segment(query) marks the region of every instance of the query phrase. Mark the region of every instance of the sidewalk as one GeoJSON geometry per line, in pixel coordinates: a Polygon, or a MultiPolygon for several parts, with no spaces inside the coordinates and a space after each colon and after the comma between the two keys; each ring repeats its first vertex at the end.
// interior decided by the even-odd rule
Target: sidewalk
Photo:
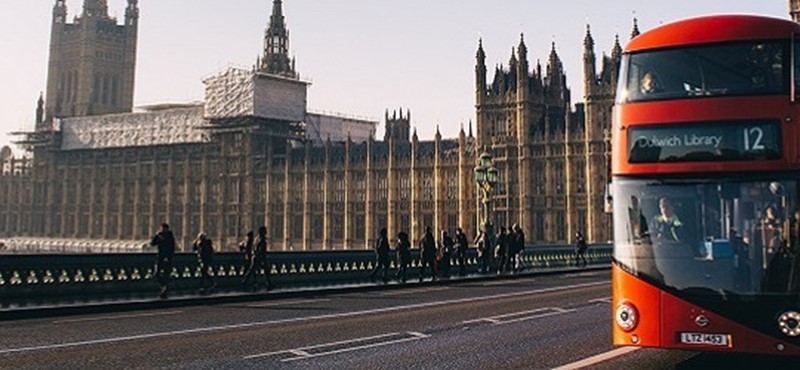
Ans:
{"type": "Polygon", "coordinates": [[[0,321],[5,321],[49,317],[119,312],[193,306],[247,302],[287,298],[300,298],[324,294],[360,292],[382,290],[394,290],[422,286],[430,286],[496,280],[513,280],[526,277],[576,272],[608,270],[610,266],[605,265],[583,267],[564,267],[530,270],[499,275],[495,273],[482,274],[474,273],[463,276],[454,276],[433,281],[428,278],[421,282],[414,278],[403,284],[397,280],[391,280],[386,283],[380,282],[364,282],[332,285],[279,287],[275,289],[250,292],[231,290],[219,290],[208,293],[201,293],[197,291],[181,291],[172,293],[168,299],[158,299],[158,290],[155,284],[152,294],[108,299],[75,298],[70,302],[54,304],[37,304],[9,307],[0,307],[0,321]]]}

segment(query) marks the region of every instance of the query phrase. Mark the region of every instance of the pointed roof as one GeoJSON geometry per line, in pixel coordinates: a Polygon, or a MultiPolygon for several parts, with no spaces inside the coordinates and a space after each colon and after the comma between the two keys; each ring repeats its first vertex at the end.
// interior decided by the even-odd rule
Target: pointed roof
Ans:
{"type": "Polygon", "coordinates": [[[587,22],[586,27],[586,33],[584,39],[584,43],[585,49],[593,49],[594,47],[594,41],[591,32],[590,26],[587,22]]]}
{"type": "Polygon", "coordinates": [[[637,36],[641,33],[638,27],[638,21],[636,17],[634,17],[633,20],[633,28],[631,34],[631,39],[635,38],[637,36]]]}

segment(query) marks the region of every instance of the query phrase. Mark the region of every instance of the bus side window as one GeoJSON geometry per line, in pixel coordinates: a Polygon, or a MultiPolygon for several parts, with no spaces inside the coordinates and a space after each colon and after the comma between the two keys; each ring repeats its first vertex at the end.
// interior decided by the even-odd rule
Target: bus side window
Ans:
{"type": "Polygon", "coordinates": [[[798,98],[797,96],[800,91],[800,35],[795,34],[793,37],[793,44],[792,57],[791,59],[794,65],[792,67],[791,72],[792,84],[791,95],[792,102],[797,102],[798,98]]]}

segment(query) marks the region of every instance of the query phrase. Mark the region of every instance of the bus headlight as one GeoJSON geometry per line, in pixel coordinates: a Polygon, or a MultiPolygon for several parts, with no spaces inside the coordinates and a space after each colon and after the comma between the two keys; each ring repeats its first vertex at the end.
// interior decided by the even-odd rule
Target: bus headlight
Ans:
{"type": "Polygon", "coordinates": [[[782,333],[790,337],[795,337],[800,336],[800,313],[793,311],[788,311],[781,314],[778,320],[779,326],[782,333]]]}
{"type": "Polygon", "coordinates": [[[617,307],[615,313],[615,319],[617,324],[621,329],[625,331],[629,331],[633,330],[636,326],[638,322],[638,312],[633,304],[626,302],[621,302],[617,307]]]}

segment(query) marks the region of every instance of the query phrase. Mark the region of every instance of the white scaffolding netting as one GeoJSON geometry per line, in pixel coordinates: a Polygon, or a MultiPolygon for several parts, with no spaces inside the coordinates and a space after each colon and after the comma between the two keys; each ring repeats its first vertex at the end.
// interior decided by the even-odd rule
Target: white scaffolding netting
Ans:
{"type": "Polygon", "coordinates": [[[208,124],[203,115],[203,106],[197,106],[160,110],[149,112],[120,114],[74,118],[66,118],[61,121],[62,145],[62,150],[93,149],[139,146],[163,145],[206,142],[210,140],[208,132],[201,127],[208,124]]]}

